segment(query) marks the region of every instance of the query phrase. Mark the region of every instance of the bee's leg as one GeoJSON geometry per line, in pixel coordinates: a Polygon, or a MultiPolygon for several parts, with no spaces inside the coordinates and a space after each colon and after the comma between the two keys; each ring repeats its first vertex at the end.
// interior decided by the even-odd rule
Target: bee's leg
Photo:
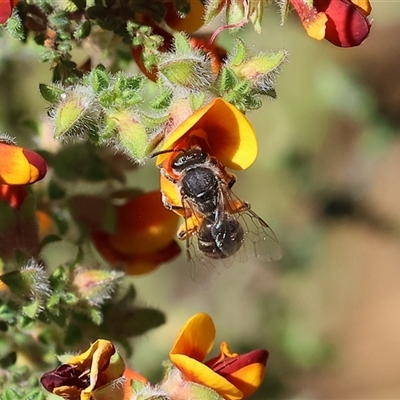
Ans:
{"type": "Polygon", "coordinates": [[[225,171],[228,178],[227,182],[228,184],[228,188],[231,189],[236,182],[236,176],[233,174],[229,173],[225,171]]]}
{"type": "Polygon", "coordinates": [[[167,172],[165,168],[160,168],[160,174],[165,178],[173,183],[177,183],[178,181],[178,180],[174,178],[167,172]]]}

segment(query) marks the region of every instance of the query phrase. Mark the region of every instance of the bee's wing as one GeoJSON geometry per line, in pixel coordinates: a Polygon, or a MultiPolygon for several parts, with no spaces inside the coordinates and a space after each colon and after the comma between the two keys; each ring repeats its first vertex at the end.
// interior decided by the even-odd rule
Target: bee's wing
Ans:
{"type": "Polygon", "coordinates": [[[278,261],[282,256],[281,247],[273,231],[268,224],[251,209],[250,204],[239,199],[227,185],[221,185],[221,192],[225,210],[235,217],[242,227],[244,232],[242,246],[237,255],[235,255],[236,261],[242,262],[246,262],[248,258],[255,257],[264,261],[278,261]]]}

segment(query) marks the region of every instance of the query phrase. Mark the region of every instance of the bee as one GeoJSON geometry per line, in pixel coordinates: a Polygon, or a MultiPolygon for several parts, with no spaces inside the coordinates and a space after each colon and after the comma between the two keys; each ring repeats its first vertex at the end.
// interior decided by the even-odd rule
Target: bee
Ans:
{"type": "Polygon", "coordinates": [[[202,281],[207,280],[207,276],[221,263],[228,268],[234,261],[245,262],[251,257],[256,257],[266,261],[277,260],[281,258],[281,249],[275,235],[269,225],[252,210],[249,203],[239,199],[231,190],[236,181],[236,177],[227,171],[221,163],[199,146],[195,145],[187,149],[170,149],[156,153],[155,155],[171,152],[171,156],[164,162],[160,169],[163,189],[162,198],[164,206],[168,209],[176,212],[184,218],[184,222],[178,231],[178,238],[186,241],[187,257],[189,262],[192,266],[191,271],[193,279],[202,281]]]}

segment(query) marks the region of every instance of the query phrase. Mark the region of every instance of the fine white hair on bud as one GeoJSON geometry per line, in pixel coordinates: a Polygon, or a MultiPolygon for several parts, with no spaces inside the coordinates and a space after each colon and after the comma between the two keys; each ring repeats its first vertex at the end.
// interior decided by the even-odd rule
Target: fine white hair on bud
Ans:
{"type": "Polygon", "coordinates": [[[28,274],[32,277],[31,294],[32,299],[40,300],[39,301],[42,306],[47,299],[48,299],[52,292],[50,287],[50,283],[46,272],[43,265],[37,263],[35,260],[31,259],[27,264],[27,265],[21,268],[21,274],[28,274]]]}
{"type": "Polygon", "coordinates": [[[67,87],[64,94],[60,96],[59,101],[53,105],[49,111],[49,117],[50,121],[53,126],[54,136],[61,141],[66,142],[79,138],[86,137],[98,131],[101,114],[101,107],[93,90],[89,87],[80,84],[67,87]]]}

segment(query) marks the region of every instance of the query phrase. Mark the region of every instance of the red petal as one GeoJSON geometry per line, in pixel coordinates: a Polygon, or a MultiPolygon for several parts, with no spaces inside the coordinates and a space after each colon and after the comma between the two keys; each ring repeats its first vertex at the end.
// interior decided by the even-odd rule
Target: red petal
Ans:
{"type": "Polygon", "coordinates": [[[233,373],[243,368],[248,365],[255,364],[261,364],[266,365],[269,353],[263,349],[258,349],[248,353],[240,355],[234,358],[227,359],[214,366],[213,369],[214,371],[223,376],[228,376],[233,373]]]}
{"type": "Polygon", "coordinates": [[[333,44],[339,47],[350,47],[357,46],[362,43],[369,34],[371,25],[367,18],[362,14],[354,4],[347,0],[314,0],[314,6],[318,12],[324,12],[328,18],[326,25],[326,29],[325,38],[333,44]]]}
{"type": "Polygon", "coordinates": [[[47,165],[44,159],[36,153],[32,151],[27,149],[23,149],[23,153],[30,165],[31,165],[37,169],[37,173],[34,169],[32,172],[32,177],[29,183],[33,183],[42,179],[46,175],[47,169],[47,165]]]}
{"type": "Polygon", "coordinates": [[[9,0],[0,0],[0,24],[3,24],[8,20],[12,13],[12,10],[13,6],[11,1],[9,0]]]}

